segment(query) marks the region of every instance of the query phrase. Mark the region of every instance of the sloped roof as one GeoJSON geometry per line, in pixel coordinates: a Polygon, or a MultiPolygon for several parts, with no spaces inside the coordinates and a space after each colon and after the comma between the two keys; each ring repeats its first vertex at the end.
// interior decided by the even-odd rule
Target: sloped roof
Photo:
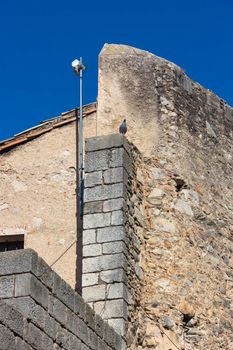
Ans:
{"type": "MultiPolygon", "coordinates": [[[[79,115],[79,107],[63,113],[59,116],[43,121],[38,125],[14,135],[12,138],[7,139],[0,142],[0,153],[3,153],[21,144],[29,141],[45,133],[50,131],[55,128],[68,124],[76,120],[76,116],[79,115]]],[[[96,111],[96,104],[95,102],[83,106],[83,117],[85,117],[92,113],[96,111]]]]}

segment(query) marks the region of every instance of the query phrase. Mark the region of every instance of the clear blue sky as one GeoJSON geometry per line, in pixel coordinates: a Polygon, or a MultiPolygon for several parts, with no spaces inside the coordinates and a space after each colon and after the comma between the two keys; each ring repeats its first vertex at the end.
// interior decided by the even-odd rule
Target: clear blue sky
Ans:
{"type": "Polygon", "coordinates": [[[0,6],[0,68],[1,72],[0,87],[0,140],[6,139],[14,134],[37,124],[42,120],[50,118],[75,107],[78,103],[77,78],[73,75],[70,64],[73,59],[82,55],[87,66],[84,85],[84,103],[96,101],[97,91],[97,70],[98,54],[105,42],[126,44],[147,50],[174,62],[183,68],[190,77],[216,93],[233,106],[233,0],[164,0],[142,1],[120,0],[116,1],[58,0],[4,0],[0,6]]]}

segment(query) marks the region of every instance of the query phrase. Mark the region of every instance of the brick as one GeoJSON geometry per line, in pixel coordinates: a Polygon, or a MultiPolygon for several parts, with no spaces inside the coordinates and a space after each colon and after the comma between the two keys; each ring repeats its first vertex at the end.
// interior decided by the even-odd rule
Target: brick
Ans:
{"type": "Polygon", "coordinates": [[[102,171],[97,171],[90,173],[86,173],[85,176],[85,187],[91,187],[102,184],[103,181],[102,176],[102,171]]]}
{"type": "Polygon", "coordinates": [[[123,197],[124,197],[125,192],[124,191],[124,187],[123,183],[118,183],[116,184],[102,185],[91,188],[86,188],[84,192],[84,202],[90,202],[103,200],[116,198],[123,197]]]}
{"type": "Polygon", "coordinates": [[[93,285],[97,285],[98,283],[99,273],[87,273],[82,275],[82,287],[85,287],[93,285]]]}
{"type": "Polygon", "coordinates": [[[106,242],[115,241],[119,241],[121,240],[126,241],[126,237],[124,229],[122,226],[118,226],[114,227],[109,227],[98,229],[97,230],[97,242],[101,243],[106,242]]]}
{"type": "Polygon", "coordinates": [[[23,324],[24,318],[23,320],[23,315],[18,312],[18,311],[14,309],[9,305],[2,301],[0,301],[0,321],[8,327],[18,335],[21,336],[23,335],[23,324]]]}
{"type": "Polygon", "coordinates": [[[30,295],[33,298],[40,304],[45,308],[48,308],[48,293],[49,293],[46,287],[34,276],[29,273],[25,273],[27,274],[21,274],[16,276],[15,283],[15,296],[17,297],[30,295]]]}
{"type": "Polygon", "coordinates": [[[99,170],[104,170],[108,168],[109,158],[109,150],[99,150],[101,151],[90,152],[86,154],[85,161],[85,171],[86,173],[91,172],[95,172],[99,170]]]}
{"type": "Polygon", "coordinates": [[[89,244],[91,245],[84,246],[83,249],[83,257],[89,257],[98,256],[102,254],[102,248],[101,244],[89,244]]]}
{"type": "Polygon", "coordinates": [[[110,220],[111,218],[110,213],[98,213],[96,214],[84,215],[83,221],[83,225],[84,229],[87,229],[101,227],[109,226],[110,224],[110,220]]]}
{"type": "Polygon", "coordinates": [[[103,244],[102,247],[103,254],[111,254],[120,253],[122,252],[126,254],[128,253],[128,250],[124,242],[122,241],[118,241],[116,242],[108,242],[103,244]]]}
{"type": "Polygon", "coordinates": [[[113,211],[111,214],[111,225],[124,225],[125,220],[123,211],[121,210],[117,211],[113,211]]]}
{"type": "Polygon", "coordinates": [[[88,302],[103,300],[105,299],[105,295],[106,287],[105,285],[95,285],[97,286],[84,287],[82,290],[82,294],[85,301],[88,302]]]}
{"type": "Polygon", "coordinates": [[[35,272],[37,267],[37,263],[38,257],[37,253],[31,249],[23,249],[21,250],[2,252],[0,255],[0,276],[5,275],[15,274],[19,273],[30,272],[30,271],[35,272]]]}
{"type": "Polygon", "coordinates": [[[83,259],[83,273],[94,272],[118,268],[122,268],[126,269],[127,267],[127,262],[125,256],[122,254],[116,254],[112,255],[106,255],[98,257],[86,258],[83,259]]]}
{"type": "Polygon", "coordinates": [[[116,167],[118,168],[113,168],[105,170],[103,174],[104,183],[106,184],[110,184],[114,183],[123,182],[123,167],[116,167]]]}
{"type": "Polygon", "coordinates": [[[122,198],[119,198],[115,199],[111,199],[103,202],[103,212],[105,212],[117,210],[122,209],[124,204],[124,199],[122,198]]]}
{"type": "Polygon", "coordinates": [[[1,350],[16,350],[15,343],[15,337],[13,333],[6,327],[5,326],[0,324],[0,342],[1,350]]]}
{"type": "MultiPolygon", "coordinates": [[[[15,281],[14,276],[6,276],[4,277],[0,277],[0,298],[6,298],[13,297],[14,295],[14,285],[15,281]]],[[[2,254],[1,252],[0,256],[2,254]]]]}
{"type": "Polygon", "coordinates": [[[99,213],[103,211],[103,202],[101,201],[94,201],[96,202],[92,202],[84,203],[84,214],[90,214],[99,213]]]}
{"type": "Polygon", "coordinates": [[[111,300],[96,302],[94,305],[94,311],[98,314],[104,319],[117,318],[124,318],[126,321],[128,317],[127,312],[127,304],[124,300],[120,299],[115,299],[117,300],[111,300]]]}
{"type": "Polygon", "coordinates": [[[122,269],[114,269],[116,270],[102,271],[100,273],[100,280],[101,280],[106,283],[124,282],[126,282],[127,278],[126,276],[126,272],[122,269]]]}
{"type": "Polygon", "coordinates": [[[94,230],[84,230],[83,233],[83,245],[86,245],[91,244],[96,242],[96,230],[92,229],[94,230]]]}

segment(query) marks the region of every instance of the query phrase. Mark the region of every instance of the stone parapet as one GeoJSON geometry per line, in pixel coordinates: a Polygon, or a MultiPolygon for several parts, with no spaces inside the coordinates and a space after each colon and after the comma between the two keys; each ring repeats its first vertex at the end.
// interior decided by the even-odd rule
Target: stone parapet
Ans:
{"type": "Polygon", "coordinates": [[[31,249],[0,253],[0,339],[5,343],[4,347],[0,346],[1,349],[24,349],[53,350],[57,349],[78,350],[122,350],[121,338],[99,315],[95,313],[89,305],[63,280],[31,249]]]}

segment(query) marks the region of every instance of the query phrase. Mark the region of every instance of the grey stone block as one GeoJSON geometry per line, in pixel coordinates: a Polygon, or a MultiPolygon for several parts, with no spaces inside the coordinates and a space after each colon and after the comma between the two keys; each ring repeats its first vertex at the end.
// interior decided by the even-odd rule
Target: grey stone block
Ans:
{"type": "Polygon", "coordinates": [[[121,166],[122,167],[112,168],[108,169],[104,171],[103,176],[105,185],[106,184],[110,184],[114,183],[123,182],[123,167],[121,166]]]}
{"type": "Polygon", "coordinates": [[[104,170],[108,168],[109,158],[109,150],[99,150],[101,151],[91,152],[87,153],[85,159],[85,171],[86,173],[91,172],[95,172],[99,170],[104,170]]]}
{"type": "Polygon", "coordinates": [[[90,173],[86,173],[85,176],[85,187],[91,187],[102,184],[103,180],[102,175],[102,171],[97,171],[90,173]]]}
{"type": "Polygon", "coordinates": [[[108,324],[119,334],[123,336],[126,334],[127,326],[127,322],[122,318],[113,318],[108,320],[108,324]]]}
{"type": "Polygon", "coordinates": [[[127,286],[123,283],[115,283],[107,286],[107,299],[118,299],[122,298],[123,299],[128,303],[129,303],[129,292],[127,286]]]}
{"type": "Polygon", "coordinates": [[[93,228],[109,226],[110,224],[111,217],[110,213],[98,213],[96,214],[84,215],[83,221],[83,225],[84,229],[89,229],[93,228]]]}
{"type": "Polygon", "coordinates": [[[5,277],[0,277],[0,298],[6,298],[13,297],[14,295],[14,290],[15,280],[14,276],[7,276],[5,277]]]}
{"type": "Polygon", "coordinates": [[[68,307],[72,310],[74,310],[74,299],[75,293],[73,289],[58,275],[54,272],[53,277],[53,294],[58,298],[68,307]]]}
{"type": "Polygon", "coordinates": [[[75,336],[71,334],[70,336],[69,343],[69,350],[81,350],[82,348],[82,344],[80,340],[75,336]]]}
{"type": "Polygon", "coordinates": [[[88,337],[87,330],[88,328],[86,324],[82,319],[78,318],[77,319],[76,326],[76,330],[75,334],[77,335],[80,340],[82,340],[86,345],[88,341],[88,337]]]}
{"type": "Polygon", "coordinates": [[[66,326],[67,316],[66,312],[67,308],[61,301],[54,297],[51,297],[52,300],[50,302],[51,306],[49,311],[52,317],[53,317],[60,323],[64,326],[66,326]]]}
{"type": "Polygon", "coordinates": [[[97,242],[101,243],[105,242],[116,241],[121,241],[119,240],[127,241],[126,235],[123,227],[121,226],[118,226],[114,227],[110,227],[102,228],[97,230],[97,242]]]}
{"type": "Polygon", "coordinates": [[[116,334],[113,328],[111,327],[107,324],[105,324],[104,332],[104,336],[103,338],[106,343],[112,348],[115,349],[116,334]]]}
{"type": "Polygon", "coordinates": [[[37,267],[36,272],[36,276],[50,289],[52,289],[53,279],[53,271],[51,268],[42,258],[38,257],[37,267]]]}
{"type": "Polygon", "coordinates": [[[59,329],[59,325],[58,322],[56,322],[54,318],[53,318],[48,314],[46,312],[45,319],[45,328],[44,326],[45,331],[49,337],[51,337],[54,341],[56,338],[56,336],[59,329]]]}
{"type": "Polygon", "coordinates": [[[112,134],[110,135],[100,136],[89,138],[85,140],[85,152],[91,152],[99,150],[113,148],[122,147],[126,141],[125,137],[123,135],[119,134],[112,134]]]}
{"type": "Polygon", "coordinates": [[[100,273],[100,278],[103,282],[108,283],[122,282],[126,282],[127,278],[126,276],[126,272],[122,269],[114,269],[116,270],[102,271],[100,273]]]}
{"type": "Polygon", "coordinates": [[[101,244],[89,244],[91,245],[87,245],[83,247],[83,257],[87,257],[100,256],[102,253],[102,248],[101,244]]]}
{"type": "Polygon", "coordinates": [[[33,348],[23,340],[21,338],[17,337],[16,336],[15,341],[16,350],[33,350],[33,348]]]}
{"type": "Polygon", "coordinates": [[[82,275],[82,287],[92,286],[93,285],[97,285],[98,283],[99,273],[87,273],[82,275]]]}
{"type": "Polygon", "coordinates": [[[100,315],[96,314],[95,315],[95,330],[98,336],[101,336],[99,337],[103,338],[104,330],[104,322],[100,315]]]}
{"type": "Polygon", "coordinates": [[[36,272],[38,256],[36,252],[31,249],[27,249],[23,250],[17,250],[13,251],[3,252],[0,255],[0,276],[21,273],[28,272],[32,271],[34,273],[36,272]]]}
{"type": "Polygon", "coordinates": [[[96,202],[92,202],[84,203],[84,214],[90,214],[99,213],[103,211],[103,202],[101,201],[94,201],[96,202]]]}
{"type": "Polygon", "coordinates": [[[71,333],[67,331],[67,330],[61,327],[60,327],[57,334],[56,342],[60,345],[62,349],[64,349],[68,350],[70,345],[70,335],[71,333]]]}
{"type": "Polygon", "coordinates": [[[123,183],[119,183],[115,184],[97,186],[92,188],[86,188],[84,192],[84,202],[90,202],[103,200],[116,198],[123,197],[124,197],[125,192],[123,183]]]}
{"type": "Polygon", "coordinates": [[[85,317],[85,304],[83,299],[79,294],[75,293],[74,304],[74,310],[75,314],[77,314],[80,318],[84,319],[85,317]]]}
{"type": "Polygon", "coordinates": [[[113,211],[111,214],[111,225],[124,225],[125,219],[124,215],[123,210],[118,210],[120,211],[113,211]]]}
{"type": "Polygon", "coordinates": [[[104,243],[102,246],[103,254],[111,254],[120,253],[122,252],[126,254],[128,253],[128,249],[123,241],[120,241],[116,242],[112,242],[104,243]]]}
{"type": "Polygon", "coordinates": [[[127,261],[124,255],[124,254],[119,253],[121,254],[107,255],[106,255],[98,257],[87,258],[83,259],[83,273],[94,272],[100,271],[113,269],[117,268],[121,268],[126,269],[127,267],[127,261]]]}
{"type": "Polygon", "coordinates": [[[90,230],[84,230],[83,233],[83,245],[85,245],[92,244],[96,242],[96,230],[94,229],[90,230]]]}
{"type": "Polygon", "coordinates": [[[98,345],[97,350],[109,350],[109,348],[107,344],[106,345],[105,341],[99,338],[98,339],[98,345]]]}
{"type": "Polygon", "coordinates": [[[124,318],[126,321],[128,317],[127,308],[127,303],[122,299],[117,299],[115,300],[99,301],[94,304],[94,311],[98,314],[104,319],[117,318],[124,318]]]}
{"type": "Polygon", "coordinates": [[[1,350],[17,350],[15,346],[15,337],[13,333],[8,328],[3,325],[0,324],[0,342],[1,350]]]}
{"type": "Polygon", "coordinates": [[[105,299],[106,286],[103,284],[101,285],[92,286],[88,287],[84,287],[82,290],[82,294],[85,301],[88,302],[103,300],[105,299]]]}
{"type": "Polygon", "coordinates": [[[43,348],[43,332],[31,323],[28,326],[27,331],[25,335],[25,339],[30,345],[39,350],[42,350],[43,348]]]}
{"type": "Polygon", "coordinates": [[[113,199],[104,201],[103,204],[103,212],[106,212],[118,210],[122,209],[124,204],[124,199],[122,198],[116,198],[118,199],[113,199]]]}
{"type": "Polygon", "coordinates": [[[93,309],[89,304],[85,303],[85,322],[89,328],[90,327],[93,330],[95,330],[95,314],[93,309]]]}
{"type": "Polygon", "coordinates": [[[88,338],[87,345],[91,348],[89,349],[96,350],[96,348],[98,341],[98,337],[95,332],[88,328],[87,332],[88,334],[88,338]]]}
{"type": "Polygon", "coordinates": [[[0,322],[4,324],[18,335],[21,336],[23,335],[23,322],[24,320],[23,315],[9,305],[2,301],[0,301],[0,322]]]}
{"type": "Polygon", "coordinates": [[[15,282],[15,296],[17,297],[30,295],[33,298],[40,304],[45,308],[48,308],[48,295],[49,293],[47,289],[36,277],[29,273],[24,274],[16,275],[15,282]]]}

